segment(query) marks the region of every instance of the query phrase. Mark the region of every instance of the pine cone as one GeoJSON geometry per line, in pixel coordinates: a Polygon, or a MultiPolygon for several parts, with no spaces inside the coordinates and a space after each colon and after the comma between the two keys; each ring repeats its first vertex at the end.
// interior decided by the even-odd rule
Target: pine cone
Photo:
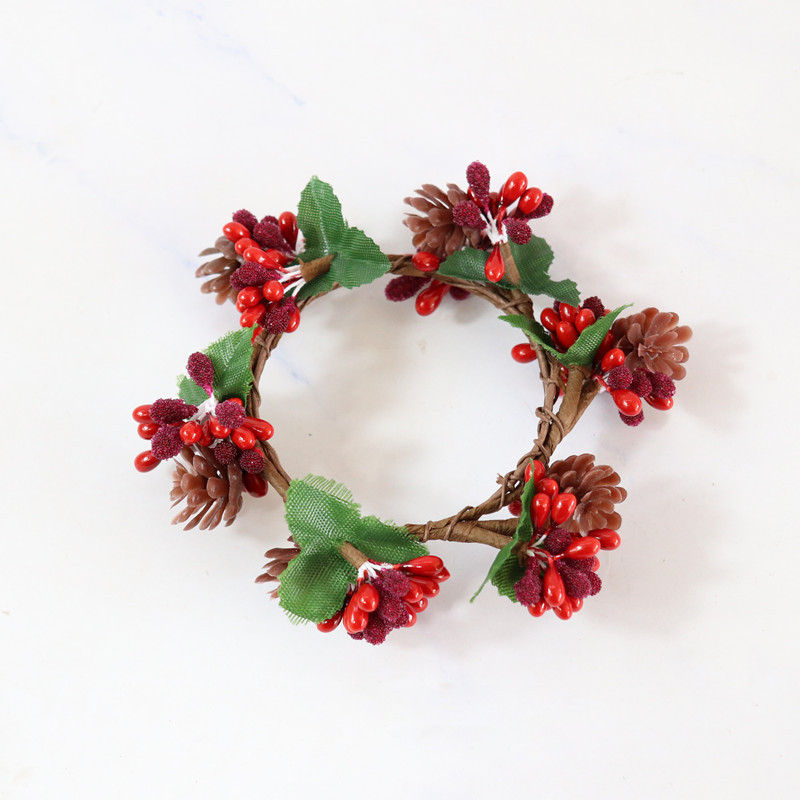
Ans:
{"type": "Polygon", "coordinates": [[[692,337],[692,329],[687,326],[678,326],[679,316],[674,312],[660,312],[657,308],[651,307],[639,313],[615,320],[611,330],[616,342],[615,346],[623,350],[626,355],[625,365],[632,371],[637,368],[645,368],[653,372],[663,372],[674,380],[682,380],[687,372],[682,364],[689,356],[687,348],[682,346],[692,337]]]}
{"type": "MultiPolygon", "coordinates": [[[[294,546],[287,548],[272,548],[265,553],[265,557],[270,560],[264,566],[265,572],[257,577],[255,583],[279,582],[280,576],[287,567],[290,561],[298,555],[302,550],[296,545],[291,535],[288,539],[294,546]]],[[[276,587],[270,594],[271,597],[278,598],[278,590],[276,587]]]]}
{"type": "Polygon", "coordinates": [[[481,231],[456,225],[453,221],[452,211],[454,206],[469,199],[467,194],[456,185],[449,183],[447,193],[432,184],[424,184],[422,188],[415,190],[419,197],[406,197],[405,202],[424,215],[407,214],[404,224],[414,233],[412,241],[414,248],[432,253],[442,260],[468,245],[475,247],[484,247],[489,245],[488,239],[481,231]]]}
{"type": "Polygon", "coordinates": [[[590,454],[582,454],[554,462],[547,471],[547,476],[557,481],[562,492],[569,492],[575,495],[578,502],[571,522],[566,526],[585,534],[592,530],[604,528],[618,530],[621,523],[621,516],[614,511],[615,504],[624,501],[627,496],[626,490],[618,485],[621,478],[610,466],[594,465],[594,456],[590,454]]]}
{"type": "Polygon", "coordinates": [[[186,507],[172,520],[173,524],[187,523],[183,529],[189,530],[197,526],[202,530],[213,529],[224,521],[226,527],[231,525],[242,506],[243,481],[241,468],[235,463],[224,466],[217,461],[211,449],[204,447],[195,450],[185,446],[180,454],[188,464],[177,462],[173,476],[173,488],[170,495],[174,507],[182,501],[186,501],[186,507]]]}
{"type": "Polygon", "coordinates": [[[222,235],[215,243],[214,247],[207,248],[201,252],[200,257],[219,253],[220,256],[201,265],[196,271],[196,277],[202,277],[210,275],[216,276],[202,284],[201,291],[205,293],[216,293],[216,303],[223,304],[227,299],[235,303],[239,292],[230,285],[230,278],[233,272],[240,266],[234,246],[235,245],[222,235]]]}

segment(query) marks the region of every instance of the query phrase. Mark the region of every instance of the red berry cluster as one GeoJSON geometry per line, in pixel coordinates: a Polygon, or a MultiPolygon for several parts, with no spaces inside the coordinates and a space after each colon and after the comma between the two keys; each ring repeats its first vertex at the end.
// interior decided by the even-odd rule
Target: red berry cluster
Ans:
{"type": "Polygon", "coordinates": [[[619,411],[621,420],[630,426],[637,426],[643,421],[642,398],[651,406],[659,410],[669,410],[674,404],[675,385],[673,380],[663,372],[652,372],[643,368],[637,368],[632,372],[625,364],[625,354],[620,348],[611,348],[600,358],[599,371],[595,378],[611,396],[619,411]]]}
{"type": "Polygon", "coordinates": [[[602,549],[616,549],[621,542],[618,533],[609,529],[593,530],[584,536],[561,527],[569,522],[577,506],[575,494],[562,492],[556,480],[545,477],[545,466],[537,460],[526,467],[526,481],[533,479],[536,491],[531,501],[530,510],[534,532],[527,549],[525,573],[514,586],[516,599],[527,607],[531,616],[540,617],[550,608],[560,619],[568,619],[582,607],[585,597],[597,594],[602,586],[601,580],[595,573],[600,564],[595,555],[602,549]]]}
{"type": "Polygon", "coordinates": [[[198,410],[196,406],[187,404],[181,399],[161,398],[149,405],[141,405],[135,408],[132,415],[138,426],[137,430],[140,437],[151,442],[151,449],[138,454],[134,460],[134,467],[141,472],[147,472],[156,468],[160,462],[177,456],[185,444],[180,435],[180,431],[185,421],[196,414],[198,410]]]}
{"type": "Polygon", "coordinates": [[[528,180],[525,174],[518,171],[511,174],[498,192],[490,192],[490,174],[486,165],[476,161],[469,165],[466,174],[469,186],[468,193],[469,199],[455,205],[452,212],[454,224],[463,227],[486,231],[494,245],[485,266],[485,275],[488,280],[496,283],[502,279],[505,273],[505,265],[499,244],[507,239],[519,245],[527,244],[533,236],[528,221],[550,214],[554,199],[537,188],[528,186],[528,180]]]}
{"type": "MultiPolygon", "coordinates": [[[[396,302],[407,300],[417,294],[415,307],[418,314],[425,316],[432,314],[439,306],[448,291],[454,299],[460,301],[468,298],[470,294],[467,290],[435,280],[431,281],[431,277],[409,276],[396,277],[389,281],[385,289],[385,295],[387,299],[396,302]]],[[[420,252],[413,257],[426,256],[436,260],[438,269],[438,258],[430,253],[420,252]]]]}
{"type": "MultiPolygon", "coordinates": [[[[583,331],[601,317],[608,313],[598,298],[593,297],[586,300],[579,308],[566,303],[555,302],[553,308],[545,308],[540,315],[540,320],[544,328],[549,332],[555,348],[563,352],[567,351],[575,342],[583,331]]],[[[610,332],[607,337],[608,347],[612,346],[610,332]]],[[[606,344],[605,339],[601,347],[606,344]]]]}
{"type": "Polygon", "coordinates": [[[287,269],[287,265],[296,259],[296,247],[298,232],[296,216],[287,210],[277,218],[268,215],[259,222],[250,212],[243,209],[233,214],[233,221],[223,226],[223,233],[234,245],[242,264],[231,276],[231,286],[239,291],[236,306],[241,313],[240,322],[242,327],[259,326],[253,335],[259,335],[264,329],[269,333],[293,332],[299,326],[300,314],[292,297],[284,298],[286,289],[300,281],[299,268],[287,269]]]}
{"type": "Polygon", "coordinates": [[[388,633],[397,628],[414,626],[417,615],[427,607],[429,597],[439,594],[439,584],[449,578],[450,574],[438,556],[426,555],[400,564],[383,566],[376,570],[369,561],[355,587],[347,594],[343,608],[331,618],[317,625],[319,631],[330,632],[343,623],[345,629],[352,638],[365,640],[373,645],[384,642],[388,633]]]}

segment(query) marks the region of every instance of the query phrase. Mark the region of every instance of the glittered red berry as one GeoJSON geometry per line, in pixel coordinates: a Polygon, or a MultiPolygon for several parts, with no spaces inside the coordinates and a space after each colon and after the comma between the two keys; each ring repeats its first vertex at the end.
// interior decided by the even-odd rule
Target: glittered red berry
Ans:
{"type": "Polygon", "coordinates": [[[208,430],[214,438],[221,439],[225,439],[231,434],[231,429],[223,425],[214,417],[210,417],[208,421],[208,430]]]}
{"type": "Polygon", "coordinates": [[[576,307],[566,303],[559,303],[559,315],[561,320],[567,322],[574,323],[577,318],[579,311],[576,307]]]}
{"type": "Polygon", "coordinates": [[[247,237],[244,237],[236,241],[235,246],[235,250],[237,254],[241,255],[250,247],[256,244],[253,240],[247,237]]]}
{"type": "Polygon", "coordinates": [[[160,462],[152,453],[151,451],[146,451],[137,455],[134,460],[134,467],[140,472],[148,472],[156,468],[160,462]]]}
{"type": "Polygon", "coordinates": [[[499,282],[503,277],[505,273],[505,265],[499,244],[495,244],[485,265],[485,275],[488,280],[495,283],[499,282]]]}
{"type": "Polygon", "coordinates": [[[181,438],[184,443],[190,445],[199,442],[203,435],[203,426],[196,422],[191,421],[183,424],[180,429],[179,433],[181,438]]]}
{"type": "Polygon", "coordinates": [[[263,319],[266,313],[266,307],[261,303],[257,303],[257,304],[247,309],[240,317],[240,324],[242,328],[249,328],[260,323],[263,319]]]}
{"type": "Polygon", "coordinates": [[[263,298],[270,302],[278,302],[284,297],[284,286],[278,281],[272,280],[264,284],[263,291],[263,298]]]}
{"type": "Polygon", "coordinates": [[[625,389],[611,391],[611,395],[616,405],[622,414],[629,417],[633,417],[640,413],[642,404],[640,398],[632,391],[625,389]]]}
{"type": "Polygon", "coordinates": [[[595,314],[588,308],[579,311],[574,323],[577,330],[580,333],[596,321],[595,314]]]}
{"type": "Polygon", "coordinates": [[[570,518],[574,512],[577,506],[577,499],[575,495],[571,493],[560,493],[553,501],[551,506],[550,513],[553,522],[560,525],[570,518]]]}
{"type": "Polygon", "coordinates": [[[557,607],[561,606],[566,598],[566,592],[563,581],[552,560],[548,565],[543,580],[543,596],[548,605],[552,607],[557,607]]]}
{"type": "Polygon", "coordinates": [[[564,557],[576,559],[580,559],[592,557],[601,549],[601,545],[600,540],[592,536],[584,536],[576,539],[568,546],[564,552],[564,557]]]}
{"type": "Polygon", "coordinates": [[[280,231],[283,237],[289,245],[293,248],[295,247],[298,235],[297,219],[294,213],[287,211],[279,215],[278,222],[280,231]]]}
{"type": "Polygon", "coordinates": [[[547,307],[541,312],[540,317],[541,322],[544,327],[551,332],[555,332],[557,325],[561,321],[559,315],[553,308],[547,307]]]}
{"type": "Polygon", "coordinates": [[[519,199],[525,193],[528,183],[526,175],[519,171],[511,174],[502,187],[499,198],[500,203],[504,205],[509,205],[519,199]]]}
{"type": "Polygon", "coordinates": [[[241,238],[250,236],[250,231],[238,222],[228,222],[223,228],[223,235],[229,240],[235,243],[241,238]]]}
{"type": "Polygon", "coordinates": [[[160,426],[156,423],[152,422],[142,422],[137,427],[137,434],[143,439],[148,440],[152,439],[155,434],[158,430],[160,426]]]}
{"type": "Polygon", "coordinates": [[[135,421],[139,423],[152,423],[153,421],[150,416],[150,412],[151,404],[137,406],[133,411],[132,416],[135,421]]]}
{"type": "Polygon", "coordinates": [[[652,396],[648,396],[644,398],[650,406],[658,410],[668,410],[672,408],[674,404],[674,397],[660,398],[652,396]]]}
{"type": "Polygon", "coordinates": [[[249,286],[242,289],[237,296],[237,309],[240,303],[243,307],[244,305],[243,311],[256,305],[261,302],[263,296],[259,287],[253,286],[249,286]]]}
{"type": "Polygon", "coordinates": [[[440,259],[435,255],[431,253],[423,251],[415,253],[412,258],[412,262],[415,268],[423,272],[433,272],[439,269],[440,263],[440,259]]]}
{"type": "Polygon", "coordinates": [[[524,343],[513,347],[511,351],[512,358],[519,363],[529,363],[537,359],[537,352],[530,344],[524,343]]]}
{"type": "Polygon", "coordinates": [[[376,610],[380,602],[380,598],[377,590],[371,583],[363,583],[356,591],[354,597],[356,603],[365,612],[370,613],[376,610]]]}
{"type": "Polygon", "coordinates": [[[230,435],[233,443],[242,450],[246,450],[251,449],[255,446],[256,438],[253,432],[246,427],[238,427],[233,429],[230,435]]]}
{"type": "Polygon", "coordinates": [[[620,546],[621,540],[620,536],[616,531],[609,529],[598,529],[590,531],[589,535],[592,537],[597,539],[600,543],[601,549],[606,550],[612,550],[616,549],[620,546]]]}
{"type": "Polygon", "coordinates": [[[544,526],[549,514],[551,502],[550,497],[543,493],[536,493],[531,502],[530,512],[536,528],[540,528],[544,526]]]}
{"type": "Polygon", "coordinates": [[[427,576],[432,577],[439,573],[444,567],[442,559],[437,556],[431,555],[426,555],[409,560],[399,565],[400,569],[410,575],[415,576],[427,576]]]}
{"type": "Polygon", "coordinates": [[[369,614],[360,607],[353,595],[344,611],[343,618],[344,626],[348,633],[358,633],[364,630],[369,620],[369,614]]]}
{"type": "Polygon", "coordinates": [[[448,290],[448,285],[435,280],[431,285],[422,291],[417,297],[415,303],[416,312],[420,315],[425,316],[432,314],[439,306],[444,296],[448,290]]]}
{"type": "Polygon", "coordinates": [[[244,472],[242,479],[245,490],[254,497],[262,497],[267,494],[269,485],[261,474],[244,472]]]}
{"type": "Polygon", "coordinates": [[[338,627],[342,619],[343,613],[340,609],[334,616],[329,619],[317,624],[317,629],[322,632],[330,632],[334,630],[338,627]]]}
{"type": "Polygon", "coordinates": [[[518,205],[518,209],[523,215],[527,215],[533,212],[541,203],[543,195],[542,191],[539,188],[533,187],[526,190],[524,194],[520,198],[518,205]]]}
{"type": "Polygon", "coordinates": [[[270,423],[263,419],[251,417],[246,417],[244,421],[243,426],[252,430],[257,440],[262,441],[270,439],[274,433],[274,428],[270,423]]]}
{"type": "Polygon", "coordinates": [[[557,324],[555,332],[555,337],[558,343],[566,350],[578,339],[578,333],[575,327],[571,322],[566,321],[562,321],[557,324]]]}
{"type": "Polygon", "coordinates": [[[620,348],[613,348],[603,355],[601,363],[601,368],[604,373],[609,371],[615,367],[622,365],[625,361],[625,354],[620,348]]]}

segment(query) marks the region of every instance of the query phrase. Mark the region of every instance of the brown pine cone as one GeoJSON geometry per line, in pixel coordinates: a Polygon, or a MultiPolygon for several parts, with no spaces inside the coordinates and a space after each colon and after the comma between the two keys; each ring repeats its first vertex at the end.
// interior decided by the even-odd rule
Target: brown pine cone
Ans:
{"type": "MultiPolygon", "coordinates": [[[[287,548],[272,548],[265,553],[265,557],[270,560],[264,566],[265,572],[257,577],[255,583],[279,582],[280,576],[287,567],[290,561],[298,555],[302,550],[296,545],[293,539],[290,535],[287,540],[295,546],[287,548]]],[[[278,598],[278,590],[276,587],[270,594],[271,597],[278,598]]]]}
{"type": "Polygon", "coordinates": [[[657,308],[651,307],[639,313],[617,319],[612,326],[612,335],[616,341],[615,346],[623,350],[626,355],[625,365],[631,370],[644,367],[652,372],[662,372],[676,381],[685,378],[686,370],[682,364],[689,356],[687,348],[683,346],[692,336],[692,329],[687,326],[678,326],[679,316],[674,312],[660,312],[657,308]]]}
{"type": "Polygon", "coordinates": [[[173,475],[173,488],[170,495],[174,507],[182,501],[186,501],[186,507],[172,520],[172,524],[185,524],[184,529],[189,530],[197,526],[202,530],[213,529],[223,522],[227,526],[231,525],[242,506],[243,481],[241,468],[235,463],[224,466],[217,461],[211,449],[204,447],[196,449],[184,447],[181,454],[187,464],[177,462],[173,475]]]}
{"type": "Polygon", "coordinates": [[[234,246],[226,237],[222,236],[216,240],[214,247],[207,248],[200,253],[200,257],[220,253],[218,257],[201,265],[196,271],[196,277],[202,277],[210,275],[216,276],[202,284],[201,291],[205,293],[216,293],[216,303],[222,304],[227,300],[235,303],[239,292],[230,285],[230,276],[240,266],[234,246]]]}
{"type": "Polygon", "coordinates": [[[621,523],[621,517],[614,509],[615,504],[624,501],[627,496],[626,490],[618,485],[621,478],[610,466],[594,465],[594,456],[590,454],[582,454],[554,462],[547,470],[547,476],[557,481],[562,492],[569,492],[575,495],[578,501],[576,509],[570,522],[567,527],[585,534],[592,530],[604,528],[618,530],[621,523]]]}
{"type": "Polygon", "coordinates": [[[442,260],[468,245],[475,247],[488,246],[488,239],[481,231],[456,225],[453,221],[452,210],[454,205],[469,199],[467,194],[456,185],[449,183],[447,192],[431,184],[424,184],[422,188],[415,190],[419,197],[406,197],[405,202],[423,215],[408,213],[403,223],[414,233],[412,241],[414,248],[432,253],[442,260]]]}

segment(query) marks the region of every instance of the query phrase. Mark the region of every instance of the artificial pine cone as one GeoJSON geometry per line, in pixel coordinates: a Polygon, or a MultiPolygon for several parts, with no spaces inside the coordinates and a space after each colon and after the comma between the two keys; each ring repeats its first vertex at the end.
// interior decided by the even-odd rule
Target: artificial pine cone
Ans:
{"type": "MultiPolygon", "coordinates": [[[[287,567],[291,560],[295,558],[302,550],[296,545],[291,535],[287,540],[294,546],[286,548],[272,548],[265,553],[265,557],[270,560],[266,563],[264,567],[265,572],[256,578],[256,583],[280,582],[280,576],[287,567]]],[[[273,598],[278,598],[278,590],[277,588],[270,593],[273,598]]]]}
{"type": "Polygon", "coordinates": [[[590,454],[568,456],[566,459],[554,462],[547,470],[547,477],[556,480],[562,492],[573,493],[577,499],[577,507],[567,527],[585,534],[592,530],[606,528],[618,530],[621,524],[621,517],[614,509],[615,504],[624,501],[627,496],[626,490],[618,485],[621,477],[609,466],[594,465],[594,456],[590,454]]]}
{"type": "Polygon", "coordinates": [[[625,364],[632,371],[638,368],[644,368],[652,372],[661,372],[675,380],[680,380],[685,377],[686,371],[682,364],[689,356],[687,348],[683,346],[692,336],[692,329],[687,326],[678,326],[678,314],[670,312],[662,312],[652,306],[639,313],[616,319],[611,330],[616,346],[626,354],[625,364]]]}
{"type": "Polygon", "coordinates": [[[180,454],[187,463],[177,462],[173,475],[173,488],[169,496],[175,506],[184,500],[187,506],[172,520],[173,524],[187,523],[183,529],[189,530],[197,526],[202,530],[216,528],[223,520],[226,526],[231,525],[242,506],[243,481],[241,468],[234,462],[223,466],[215,457],[212,449],[204,447],[194,450],[185,446],[180,454]]]}
{"type": "Polygon", "coordinates": [[[216,239],[215,246],[201,251],[200,256],[205,256],[219,253],[220,257],[204,263],[199,266],[196,271],[196,276],[201,277],[212,275],[217,276],[201,284],[201,291],[205,293],[216,293],[216,303],[223,304],[227,299],[235,303],[238,295],[238,290],[232,287],[230,281],[231,276],[240,266],[233,243],[223,236],[216,239]]]}
{"type": "Polygon", "coordinates": [[[406,197],[405,202],[423,215],[408,214],[404,222],[414,235],[412,241],[415,248],[431,253],[443,260],[468,244],[473,247],[489,246],[488,239],[481,231],[456,225],[453,220],[453,206],[469,200],[468,195],[455,184],[447,183],[447,193],[433,184],[424,184],[422,188],[415,190],[419,197],[406,197]]]}

